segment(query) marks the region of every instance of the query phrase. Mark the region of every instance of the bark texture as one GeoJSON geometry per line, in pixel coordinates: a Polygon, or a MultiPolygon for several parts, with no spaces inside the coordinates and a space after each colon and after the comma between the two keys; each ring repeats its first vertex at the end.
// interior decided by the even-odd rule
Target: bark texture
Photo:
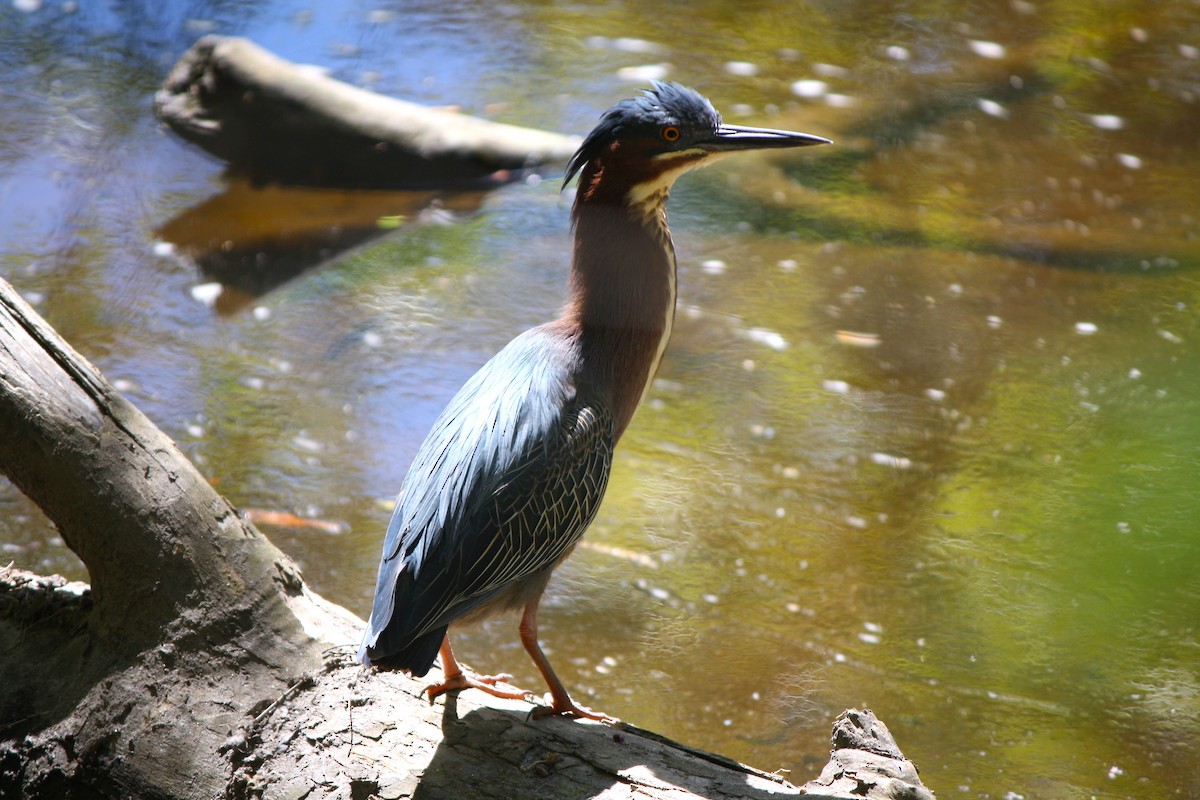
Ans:
{"type": "Polygon", "coordinates": [[[801,787],[719,756],[695,750],[631,726],[616,728],[564,719],[530,720],[530,705],[469,691],[427,704],[420,684],[402,675],[365,670],[351,660],[363,621],[309,591],[293,564],[217,494],[168,438],[119,394],[0,279],[0,470],[41,506],[88,568],[92,586],[0,568],[0,797],[53,798],[421,798],[425,800],[534,797],[650,798],[664,800],[802,795],[849,798],[932,798],[883,726],[868,712],[846,712],[835,727],[835,756],[817,781],[801,787]]]}
{"type": "Polygon", "coordinates": [[[243,38],[208,36],[202,38],[178,61],[155,98],[155,112],[173,131],[258,181],[307,185],[370,188],[411,188],[502,183],[535,166],[565,164],[579,143],[576,137],[498,123],[379,95],[332,79],[316,69],[287,62],[243,38]]]}

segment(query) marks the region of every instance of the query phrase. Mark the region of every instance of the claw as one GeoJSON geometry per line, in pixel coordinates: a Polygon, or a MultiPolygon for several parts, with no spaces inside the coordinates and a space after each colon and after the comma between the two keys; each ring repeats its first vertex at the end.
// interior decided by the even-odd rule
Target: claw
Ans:
{"type": "Polygon", "coordinates": [[[594,720],[606,724],[619,724],[620,720],[612,716],[583,707],[578,705],[568,697],[565,702],[553,702],[549,705],[540,705],[531,711],[531,716],[536,719],[560,715],[594,720]]]}
{"type": "Polygon", "coordinates": [[[505,674],[490,676],[470,676],[463,672],[458,672],[439,683],[431,684],[424,689],[431,703],[437,697],[445,692],[471,688],[475,688],[497,697],[508,699],[528,700],[533,696],[531,692],[514,687],[510,690],[497,687],[498,683],[507,682],[512,676],[505,674]]]}

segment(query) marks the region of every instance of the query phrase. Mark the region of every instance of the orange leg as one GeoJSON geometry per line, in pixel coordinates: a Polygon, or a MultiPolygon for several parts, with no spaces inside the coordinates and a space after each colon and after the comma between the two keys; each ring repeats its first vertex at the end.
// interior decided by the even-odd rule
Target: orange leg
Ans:
{"type": "Polygon", "coordinates": [[[591,719],[611,723],[620,722],[616,718],[579,706],[574,703],[540,647],[537,634],[537,614],[540,597],[526,604],[519,628],[521,641],[545,680],[550,691],[551,705],[538,707],[533,712],[534,718],[552,715],[566,715],[591,719]]]}
{"type": "Polygon", "coordinates": [[[425,690],[431,702],[439,695],[449,691],[467,688],[477,688],[499,698],[528,700],[533,696],[531,692],[515,688],[511,690],[499,688],[495,684],[508,681],[512,676],[504,674],[489,676],[472,676],[467,674],[458,663],[453,654],[447,633],[440,648],[439,653],[443,674],[442,682],[429,685],[425,690]]]}

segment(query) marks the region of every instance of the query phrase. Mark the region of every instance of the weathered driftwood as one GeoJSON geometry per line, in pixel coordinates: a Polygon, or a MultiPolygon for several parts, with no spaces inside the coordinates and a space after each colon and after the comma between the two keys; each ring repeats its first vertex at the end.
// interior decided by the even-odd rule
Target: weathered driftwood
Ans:
{"type": "Polygon", "coordinates": [[[818,780],[804,787],[629,726],[622,729],[565,719],[529,720],[530,705],[469,691],[428,704],[420,684],[402,675],[362,669],[349,656],[363,622],[309,591],[290,561],[221,498],[170,441],[0,279],[0,468],[43,509],[90,571],[91,587],[0,568],[0,797],[369,798],[645,797],[661,800],[809,795],[849,798],[930,797],[881,724],[867,712],[846,712],[835,729],[835,757],[818,780]]]}
{"type": "Polygon", "coordinates": [[[176,133],[229,163],[233,169],[258,181],[364,188],[411,188],[506,182],[522,171],[541,165],[563,165],[578,145],[579,139],[549,132],[498,123],[383,96],[337,81],[315,70],[285,61],[245,39],[207,36],[196,42],[174,67],[155,98],[155,112],[176,133]]]}

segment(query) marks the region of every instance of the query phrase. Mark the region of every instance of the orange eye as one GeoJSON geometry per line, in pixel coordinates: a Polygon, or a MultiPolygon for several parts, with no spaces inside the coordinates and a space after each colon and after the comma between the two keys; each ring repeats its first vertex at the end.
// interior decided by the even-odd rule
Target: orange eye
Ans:
{"type": "Polygon", "coordinates": [[[672,143],[678,141],[681,137],[681,132],[679,128],[675,126],[666,126],[661,131],[662,138],[666,141],[672,143]]]}

